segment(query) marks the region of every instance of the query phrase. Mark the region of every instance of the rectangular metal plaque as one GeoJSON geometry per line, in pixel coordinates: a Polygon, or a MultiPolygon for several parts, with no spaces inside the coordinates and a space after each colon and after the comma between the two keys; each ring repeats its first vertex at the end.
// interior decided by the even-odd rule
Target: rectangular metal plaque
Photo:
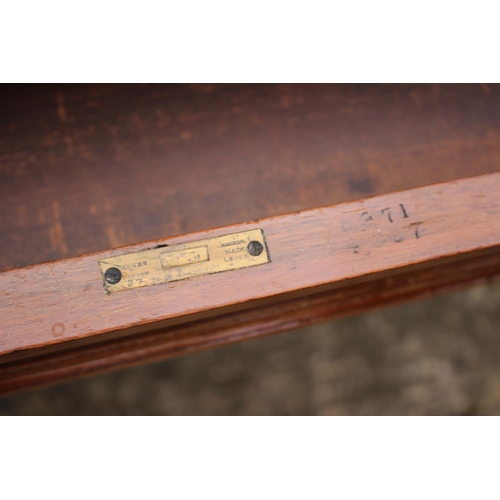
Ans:
{"type": "Polygon", "coordinates": [[[257,229],[200,240],[194,242],[163,247],[107,258],[99,261],[105,290],[108,293],[182,280],[198,276],[249,267],[268,263],[270,259],[262,229],[257,229]]]}

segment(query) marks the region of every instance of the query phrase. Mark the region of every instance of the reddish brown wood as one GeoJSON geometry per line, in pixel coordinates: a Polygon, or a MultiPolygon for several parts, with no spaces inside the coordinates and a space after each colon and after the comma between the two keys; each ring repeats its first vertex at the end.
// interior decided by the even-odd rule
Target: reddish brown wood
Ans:
{"type": "MultiPolygon", "coordinates": [[[[163,355],[253,336],[255,332],[270,333],[269,316],[276,323],[277,313],[269,303],[287,301],[299,310],[306,310],[294,324],[292,311],[277,305],[282,317],[274,327],[278,331],[325,315],[316,312],[317,302],[293,302],[297,298],[332,290],[337,304],[333,316],[343,309],[356,310],[351,301],[359,283],[373,281],[387,291],[392,276],[405,273],[410,281],[404,282],[386,297],[382,295],[374,302],[379,304],[402,297],[423,294],[426,288],[437,290],[496,275],[500,245],[499,216],[500,172],[376,197],[262,220],[133,246],[37,266],[4,272],[0,276],[1,351],[3,363],[9,363],[30,356],[70,349],[131,335],[138,344],[140,350],[144,332],[158,330],[171,336],[160,342],[163,355]],[[264,265],[105,295],[97,261],[105,257],[138,251],[161,244],[172,245],[255,228],[264,229],[272,262],[264,265]],[[268,306],[254,316],[255,321],[232,317],[228,335],[224,334],[224,318],[214,321],[214,317],[258,306],[268,306]],[[204,333],[193,338],[179,325],[194,321],[204,333]],[[417,279],[417,291],[412,291],[412,280],[417,279]],[[335,293],[346,294],[342,301],[335,293]],[[182,332],[178,339],[175,333],[178,329],[182,332]]],[[[115,364],[115,354],[96,360],[96,369],[104,369],[115,364]]],[[[365,297],[375,290],[361,287],[362,309],[374,301],[365,297]]],[[[131,363],[148,356],[126,352],[131,363]]],[[[123,349],[117,344],[112,344],[112,349],[123,349]]]]}
{"type": "Polygon", "coordinates": [[[285,331],[291,329],[369,310],[378,307],[457,290],[461,288],[500,279],[500,253],[494,253],[447,264],[395,275],[352,286],[282,301],[278,303],[214,317],[210,321],[200,320],[144,333],[81,346],[68,342],[64,351],[33,357],[28,359],[0,364],[0,393],[30,388],[170,357],[256,337],[285,331]]]}
{"type": "MultiPolygon", "coordinates": [[[[499,170],[500,86],[487,85],[211,85],[201,86],[47,85],[43,86],[1,86],[0,99],[0,270],[25,266],[153,239],[387,193],[499,170]]],[[[193,306],[190,291],[176,308],[158,292],[140,293],[124,305],[103,308],[95,283],[95,255],[13,271],[0,276],[0,391],[32,386],[269,333],[371,307],[477,282],[497,276],[496,219],[498,185],[497,177],[473,195],[472,184],[444,207],[431,197],[431,205],[446,215],[448,223],[431,218],[431,228],[445,227],[440,237],[431,232],[425,251],[405,239],[396,244],[395,221],[387,235],[393,239],[389,257],[380,253],[384,246],[362,256],[349,228],[334,243],[334,251],[344,251],[347,245],[360,262],[341,259],[332,266],[320,255],[316,268],[331,271],[337,263],[345,274],[298,272],[291,262],[299,257],[285,253],[279,279],[259,290],[264,276],[245,271],[236,281],[252,291],[247,296],[232,284],[231,293],[219,295],[227,301],[217,305],[202,301],[214,296],[213,284],[198,287],[193,306]],[[73,279],[83,274],[87,277],[76,286],[73,279]]],[[[298,215],[303,224],[298,234],[306,234],[314,224],[298,215]]],[[[178,236],[172,241],[185,241],[208,234],[205,230],[197,235],[178,236]]],[[[279,227],[279,218],[264,222],[271,228],[279,227]]]]}
{"type": "Polygon", "coordinates": [[[500,151],[500,87],[496,85],[32,85],[2,86],[0,91],[0,270],[30,265],[159,238],[181,234],[322,206],[498,170],[500,151]]]}

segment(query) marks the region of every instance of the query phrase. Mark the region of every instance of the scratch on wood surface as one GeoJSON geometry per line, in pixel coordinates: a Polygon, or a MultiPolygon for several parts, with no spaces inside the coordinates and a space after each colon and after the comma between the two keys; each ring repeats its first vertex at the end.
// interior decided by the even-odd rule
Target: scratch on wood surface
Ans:
{"type": "Polygon", "coordinates": [[[64,233],[60,218],[60,213],[58,201],[54,200],[52,206],[53,211],[54,223],[49,230],[49,236],[51,243],[52,248],[61,251],[63,255],[67,255],[68,251],[67,245],[65,239],[64,233]]]}
{"type": "Polygon", "coordinates": [[[117,247],[121,246],[122,243],[120,239],[116,234],[114,226],[110,225],[106,228],[106,231],[110,244],[111,247],[117,247]]]}
{"type": "Polygon", "coordinates": [[[62,92],[58,91],[56,94],[57,104],[58,102],[57,110],[57,114],[61,123],[65,123],[67,120],[67,115],[64,103],[64,96],[62,92]]]}
{"type": "Polygon", "coordinates": [[[274,288],[283,289],[286,287],[281,283],[276,282],[275,280],[271,280],[271,283],[274,288]]]}
{"type": "Polygon", "coordinates": [[[171,215],[170,219],[173,223],[173,229],[175,234],[179,234],[182,233],[182,229],[180,221],[182,220],[179,210],[179,205],[176,193],[174,192],[170,198],[172,203],[171,204],[171,215]]]}

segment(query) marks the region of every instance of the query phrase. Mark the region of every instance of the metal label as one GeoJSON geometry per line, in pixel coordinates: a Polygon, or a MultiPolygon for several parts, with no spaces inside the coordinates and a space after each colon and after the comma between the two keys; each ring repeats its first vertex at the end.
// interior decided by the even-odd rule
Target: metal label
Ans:
{"type": "Polygon", "coordinates": [[[269,254],[262,229],[257,229],[196,241],[191,243],[168,246],[107,258],[99,261],[105,290],[108,293],[182,280],[198,276],[261,265],[270,262],[269,254]]]}

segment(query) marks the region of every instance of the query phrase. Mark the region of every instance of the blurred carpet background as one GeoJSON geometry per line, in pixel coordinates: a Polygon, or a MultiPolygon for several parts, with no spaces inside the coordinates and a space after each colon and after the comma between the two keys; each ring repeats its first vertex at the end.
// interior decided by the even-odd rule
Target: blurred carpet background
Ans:
{"type": "Polygon", "coordinates": [[[455,415],[500,414],[500,282],[465,291],[388,308],[324,324],[219,348],[153,364],[0,398],[0,415],[455,415]]]}

